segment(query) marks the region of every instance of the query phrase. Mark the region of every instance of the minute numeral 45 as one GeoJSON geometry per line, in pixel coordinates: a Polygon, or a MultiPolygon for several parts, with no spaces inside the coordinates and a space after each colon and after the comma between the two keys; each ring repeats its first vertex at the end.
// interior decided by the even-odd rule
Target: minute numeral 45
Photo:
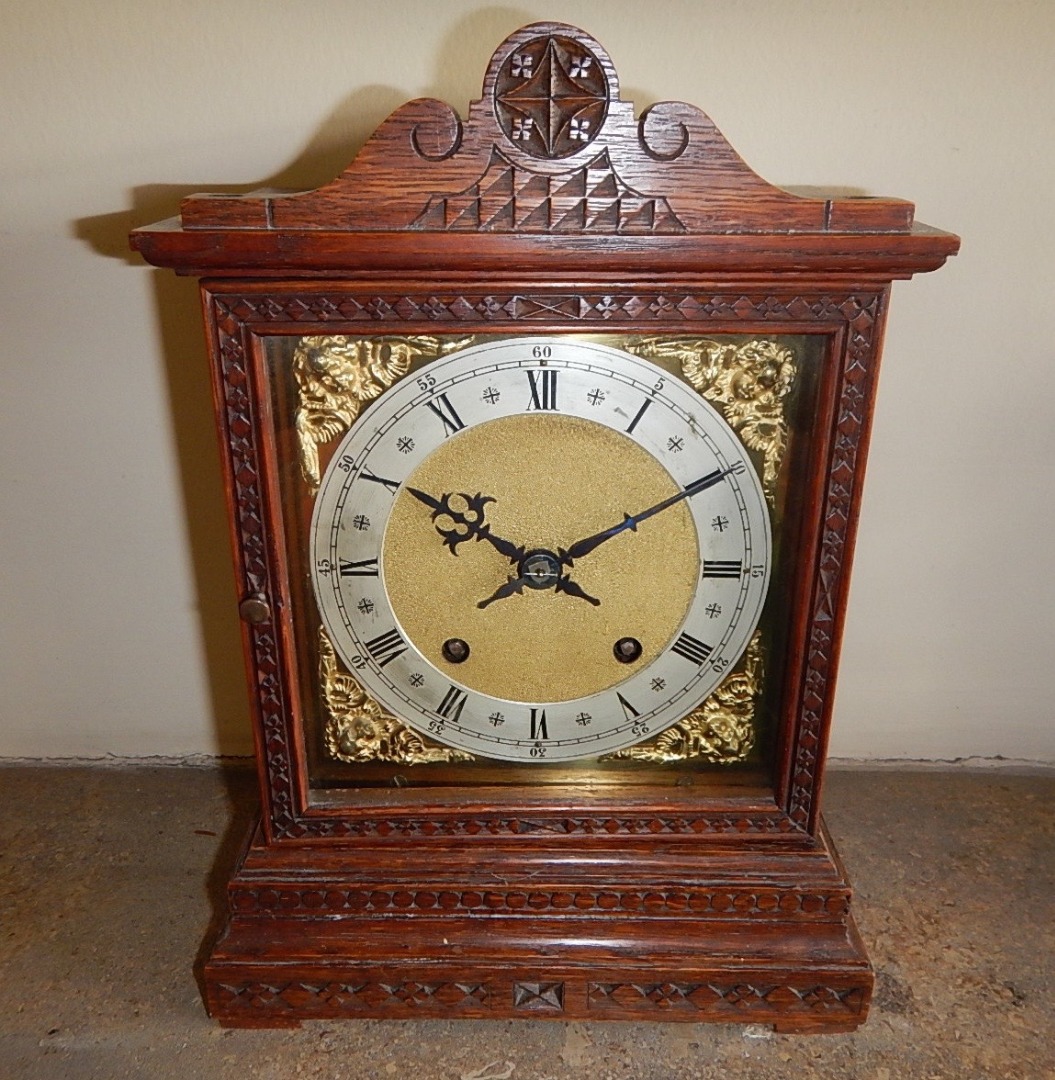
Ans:
{"type": "Polygon", "coordinates": [[[465,425],[451,403],[446,393],[440,393],[426,403],[429,409],[440,418],[444,426],[444,434],[445,438],[463,429],[465,425]]]}
{"type": "Polygon", "coordinates": [[[554,369],[527,370],[531,396],[528,409],[557,411],[557,381],[558,371],[554,369]]]}
{"type": "Polygon", "coordinates": [[[674,653],[698,665],[705,663],[714,648],[686,633],[682,633],[675,642],[671,648],[674,653]]]}
{"type": "Polygon", "coordinates": [[[735,579],[741,577],[743,569],[742,560],[704,560],[702,577],[707,578],[730,578],[735,579]]]}

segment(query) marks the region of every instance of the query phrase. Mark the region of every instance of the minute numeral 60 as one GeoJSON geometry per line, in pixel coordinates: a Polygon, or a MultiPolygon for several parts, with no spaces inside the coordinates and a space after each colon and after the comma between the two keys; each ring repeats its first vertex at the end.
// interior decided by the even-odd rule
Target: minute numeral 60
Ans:
{"type": "Polygon", "coordinates": [[[532,357],[535,359],[547,359],[551,357],[552,353],[551,347],[547,345],[537,345],[532,348],[532,357]]]}

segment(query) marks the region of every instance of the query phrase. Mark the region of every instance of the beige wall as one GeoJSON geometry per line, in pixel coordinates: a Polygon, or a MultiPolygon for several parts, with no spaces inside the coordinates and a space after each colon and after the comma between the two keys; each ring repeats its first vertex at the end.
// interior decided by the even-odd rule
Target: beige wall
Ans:
{"type": "Polygon", "coordinates": [[[1052,460],[1055,353],[1055,199],[1055,3],[803,0],[541,1],[503,8],[453,0],[180,0],[0,0],[0,208],[3,236],[0,294],[0,602],[2,609],[0,755],[170,755],[247,752],[250,743],[195,284],[149,269],[125,253],[128,228],[174,213],[182,193],[271,183],[308,187],[330,179],[387,112],[410,96],[437,95],[464,111],[494,47],[516,26],[547,16],[581,24],[612,53],[627,96],[643,107],[660,98],[688,99],[707,110],[753,168],[775,183],[840,187],[914,199],[921,219],[964,235],[963,253],[940,272],[895,287],[831,749],[837,756],[939,758],[975,756],[1055,760],[1052,707],[1055,696],[1052,460]]]}

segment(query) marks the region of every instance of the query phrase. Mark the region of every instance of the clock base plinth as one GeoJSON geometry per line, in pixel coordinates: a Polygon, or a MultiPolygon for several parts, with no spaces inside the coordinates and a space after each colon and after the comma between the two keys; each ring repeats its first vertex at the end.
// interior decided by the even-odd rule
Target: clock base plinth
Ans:
{"type": "Polygon", "coordinates": [[[281,1027],[312,1019],[364,1018],[522,1019],[664,1021],[770,1024],[783,1033],[852,1031],[867,1018],[873,975],[849,909],[850,890],[826,834],[813,849],[688,853],[649,880],[648,859],[626,851],[605,862],[603,883],[572,858],[563,875],[548,849],[546,882],[529,875],[525,850],[486,851],[477,870],[456,872],[444,851],[419,850],[421,871],[415,873],[413,855],[336,849],[320,860],[318,848],[267,848],[257,835],[229,886],[229,917],[201,973],[208,1012],[225,1026],[281,1027]]]}

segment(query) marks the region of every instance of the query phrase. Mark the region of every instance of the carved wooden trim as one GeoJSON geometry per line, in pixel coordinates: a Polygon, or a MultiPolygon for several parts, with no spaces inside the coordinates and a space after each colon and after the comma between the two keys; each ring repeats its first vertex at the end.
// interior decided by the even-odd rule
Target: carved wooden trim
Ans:
{"type": "Polygon", "coordinates": [[[843,919],[849,911],[849,894],[846,888],[825,890],[775,889],[625,889],[614,886],[594,889],[459,889],[411,886],[355,887],[331,883],[304,887],[278,881],[253,887],[241,883],[230,892],[231,911],[240,916],[314,917],[318,915],[353,915],[358,918],[420,915],[430,917],[440,913],[530,917],[565,913],[601,917],[668,917],[687,913],[711,919],[767,918],[776,920],[790,918],[843,919]]]}
{"type": "Polygon", "coordinates": [[[305,816],[296,812],[291,755],[290,709],[273,629],[267,625],[248,630],[257,678],[256,704],[260,719],[271,803],[270,828],[276,838],[341,837],[519,835],[546,832],[552,835],[789,835],[816,827],[816,798],[834,661],[847,546],[852,539],[850,506],[872,387],[877,327],[882,315],[883,293],[777,295],[714,294],[683,290],[616,293],[548,292],[357,293],[328,286],[318,290],[215,293],[210,300],[222,384],[218,395],[223,404],[243,589],[275,605],[253,426],[247,351],[247,334],[287,331],[318,324],[391,326],[393,334],[421,324],[489,325],[494,329],[518,329],[533,322],[598,327],[616,324],[671,331],[705,324],[709,330],[776,323],[784,328],[845,330],[847,340],[838,377],[837,405],[820,551],[815,578],[803,689],[793,735],[792,765],[784,814],[613,815],[434,815],[426,818],[406,813],[383,819],[347,813],[305,816]]]}
{"type": "Polygon", "coordinates": [[[574,979],[534,982],[503,979],[458,981],[430,978],[395,980],[370,977],[364,972],[333,980],[305,979],[282,981],[227,978],[212,988],[211,1012],[231,1022],[245,1021],[249,1016],[265,1014],[272,1023],[286,1014],[297,1018],[353,1016],[514,1016],[520,1013],[550,1013],[566,1018],[756,1022],[778,1023],[800,1019],[829,1022],[862,1020],[871,994],[868,984],[831,985],[805,981],[796,985],[785,981],[683,981],[593,982],[574,979]]]}
{"type": "Polygon", "coordinates": [[[823,985],[756,985],[746,982],[716,985],[708,982],[651,982],[625,983],[590,983],[588,989],[589,1011],[599,1017],[612,1018],[632,1014],[643,1019],[674,1019],[673,1013],[686,1013],[688,1019],[728,1017],[729,1021],[750,1021],[754,1013],[771,1021],[777,1016],[844,1014],[850,1016],[861,1016],[868,1000],[868,990],[859,986],[837,988],[823,985]]]}

